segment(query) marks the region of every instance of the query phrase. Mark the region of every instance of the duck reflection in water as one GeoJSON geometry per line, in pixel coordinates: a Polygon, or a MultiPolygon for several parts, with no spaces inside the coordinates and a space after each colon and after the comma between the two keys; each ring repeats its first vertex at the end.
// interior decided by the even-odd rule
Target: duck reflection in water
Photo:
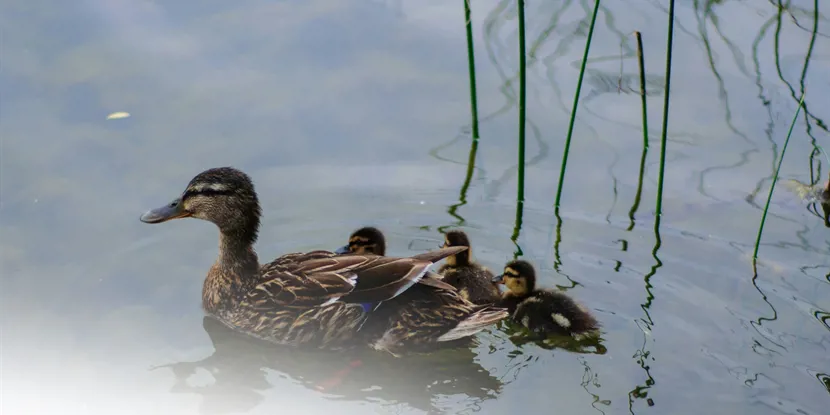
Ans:
{"type": "Polygon", "coordinates": [[[233,331],[212,317],[205,316],[203,326],[214,346],[214,353],[200,361],[171,363],[154,368],[169,368],[177,379],[171,391],[175,393],[193,393],[202,395],[200,412],[206,414],[234,413],[251,410],[262,402],[269,390],[278,388],[266,378],[269,371],[280,372],[286,380],[326,394],[326,398],[350,401],[380,400],[390,403],[404,403],[416,409],[431,412],[440,411],[436,406],[439,397],[450,395],[466,396],[466,406],[476,406],[483,401],[497,397],[503,386],[501,382],[475,361],[476,354],[470,349],[444,350],[430,354],[398,357],[363,349],[337,353],[283,348],[233,331]],[[211,374],[213,382],[207,386],[201,380],[197,386],[193,378],[201,368],[211,374]],[[342,368],[333,373],[332,368],[342,368]]]}

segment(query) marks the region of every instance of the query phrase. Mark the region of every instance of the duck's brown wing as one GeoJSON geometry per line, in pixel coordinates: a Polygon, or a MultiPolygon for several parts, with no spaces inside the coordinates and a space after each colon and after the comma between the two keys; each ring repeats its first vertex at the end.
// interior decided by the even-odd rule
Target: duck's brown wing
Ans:
{"type": "MultiPolygon", "coordinates": [[[[370,255],[327,255],[327,251],[315,251],[311,253],[299,254],[288,254],[262,267],[259,283],[249,294],[250,301],[259,307],[314,307],[337,301],[356,303],[378,303],[395,297],[422,279],[433,262],[418,258],[401,258],[370,255]]],[[[449,248],[444,250],[435,252],[428,258],[443,258],[457,252],[449,248]]]]}
{"type": "Polygon", "coordinates": [[[439,261],[449,256],[457,254],[464,251],[469,248],[465,246],[455,246],[451,247],[446,247],[436,250],[425,252],[411,257],[409,258],[427,261],[434,263],[439,261]]]}
{"type": "Polygon", "coordinates": [[[349,302],[372,303],[388,300],[397,296],[417,282],[437,288],[455,290],[450,286],[442,282],[440,278],[428,270],[436,262],[467,249],[467,247],[447,247],[406,258],[386,257],[371,257],[372,261],[355,268],[357,276],[357,285],[353,291],[341,300],[349,302]]]}
{"type": "Polygon", "coordinates": [[[419,282],[421,284],[445,290],[456,291],[456,288],[452,285],[444,281],[444,277],[437,273],[430,271],[429,270],[419,282]]]}

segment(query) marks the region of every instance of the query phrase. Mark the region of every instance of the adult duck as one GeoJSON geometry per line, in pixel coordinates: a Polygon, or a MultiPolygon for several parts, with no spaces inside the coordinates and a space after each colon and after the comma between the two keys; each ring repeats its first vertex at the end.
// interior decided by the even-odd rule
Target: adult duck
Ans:
{"type": "Polygon", "coordinates": [[[253,183],[248,174],[231,167],[207,169],[193,178],[180,196],[164,206],[149,211],[140,217],[142,222],[156,224],[174,219],[191,217],[212,222],[219,228],[219,253],[203,284],[202,305],[206,312],[235,330],[282,345],[334,349],[363,344],[392,353],[411,346],[430,346],[465,338],[506,317],[508,312],[499,308],[477,307],[448,290],[418,283],[434,263],[467,248],[446,248],[409,257],[392,257],[372,255],[340,255],[324,250],[285,254],[266,264],[260,264],[253,246],[257,239],[260,224],[261,210],[253,183]]]}

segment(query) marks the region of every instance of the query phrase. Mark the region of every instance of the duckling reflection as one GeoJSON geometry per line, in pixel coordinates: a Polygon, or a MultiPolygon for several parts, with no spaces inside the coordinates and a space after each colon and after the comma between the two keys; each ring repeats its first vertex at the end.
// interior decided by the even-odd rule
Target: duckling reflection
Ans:
{"type": "Polygon", "coordinates": [[[501,392],[502,382],[474,361],[475,353],[469,349],[446,350],[428,355],[416,355],[397,358],[390,355],[361,349],[338,353],[289,349],[234,332],[212,317],[206,316],[202,323],[215,348],[214,354],[195,362],[179,362],[156,367],[170,369],[177,378],[171,393],[192,393],[203,395],[199,411],[204,414],[234,413],[248,411],[261,403],[268,391],[277,387],[266,379],[267,370],[273,370],[283,374],[292,382],[326,393],[329,399],[353,401],[379,400],[404,403],[418,410],[437,412],[438,397],[450,395],[465,396],[470,405],[494,398],[501,392]],[[200,368],[213,375],[214,381],[210,386],[194,386],[188,381],[200,368]]]}
{"type": "Polygon", "coordinates": [[[515,260],[506,264],[502,275],[495,277],[493,281],[505,285],[507,288],[497,306],[507,308],[514,322],[531,332],[532,338],[517,340],[521,344],[536,340],[538,346],[559,347],[584,352],[575,342],[590,341],[597,344],[597,354],[604,354],[605,350],[598,342],[600,335],[600,324],[586,308],[562,292],[547,289],[537,288],[535,268],[529,262],[522,260],[515,260]],[[561,341],[551,336],[559,336],[561,341]]]}

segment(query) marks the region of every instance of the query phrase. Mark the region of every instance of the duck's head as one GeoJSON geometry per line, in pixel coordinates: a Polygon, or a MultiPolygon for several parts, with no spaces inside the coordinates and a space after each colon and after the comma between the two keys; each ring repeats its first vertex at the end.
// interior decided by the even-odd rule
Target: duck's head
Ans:
{"type": "Polygon", "coordinates": [[[194,177],[187,186],[181,195],[165,205],[149,211],[142,215],[140,221],[152,224],[164,222],[173,219],[191,217],[209,221],[217,225],[222,233],[245,243],[252,243],[256,240],[260,219],[261,211],[253,183],[248,175],[232,167],[221,167],[206,170],[194,177]]]}
{"type": "Polygon", "coordinates": [[[507,287],[508,291],[513,294],[519,296],[529,295],[535,289],[536,281],[536,274],[533,265],[524,260],[515,260],[505,264],[504,273],[493,278],[493,282],[503,284],[507,287]]]}
{"type": "Polygon", "coordinates": [[[462,266],[469,265],[471,258],[471,245],[467,234],[461,230],[450,230],[445,235],[445,241],[442,246],[443,248],[450,247],[456,247],[461,246],[468,247],[468,249],[446,258],[446,263],[451,266],[462,266]]]}
{"type": "Polygon", "coordinates": [[[382,232],[378,229],[374,227],[364,227],[357,230],[350,235],[348,244],[336,250],[335,253],[340,254],[352,253],[355,254],[372,254],[381,256],[385,255],[385,238],[382,232]]]}

